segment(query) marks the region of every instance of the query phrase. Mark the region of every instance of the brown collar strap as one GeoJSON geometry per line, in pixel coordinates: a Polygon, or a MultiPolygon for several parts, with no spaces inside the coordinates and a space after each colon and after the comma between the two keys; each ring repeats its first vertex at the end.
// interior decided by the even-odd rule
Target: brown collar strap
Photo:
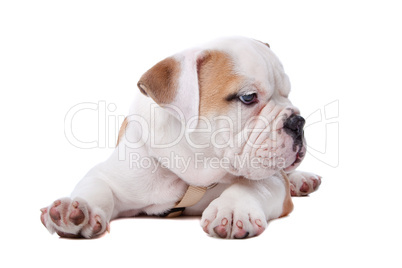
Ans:
{"type": "MultiPolygon", "coordinates": [[[[184,211],[186,207],[190,207],[194,205],[200,201],[208,189],[215,187],[218,184],[216,183],[213,184],[207,187],[193,186],[190,185],[181,200],[171,209],[165,213],[159,216],[164,217],[171,218],[181,216],[184,211]]],[[[287,174],[282,170],[280,170],[281,174],[284,178],[284,179],[288,181],[289,180],[287,174]]]]}
{"type": "Polygon", "coordinates": [[[207,187],[193,186],[190,185],[182,198],[175,206],[175,207],[170,210],[166,213],[160,216],[171,218],[180,216],[182,214],[186,207],[189,207],[194,205],[200,201],[208,189],[215,187],[218,184],[216,183],[207,187]]]}
{"type": "Polygon", "coordinates": [[[282,176],[283,176],[286,181],[289,181],[289,179],[287,175],[282,168],[280,171],[282,176]]]}

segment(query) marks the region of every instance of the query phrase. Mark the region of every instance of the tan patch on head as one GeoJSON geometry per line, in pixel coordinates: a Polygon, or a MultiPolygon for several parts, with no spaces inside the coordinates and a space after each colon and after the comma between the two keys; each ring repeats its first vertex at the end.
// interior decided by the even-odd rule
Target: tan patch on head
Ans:
{"type": "Polygon", "coordinates": [[[128,123],[127,117],[126,117],[123,122],[120,128],[117,141],[116,147],[118,146],[120,141],[125,133],[128,123]]]}
{"type": "Polygon", "coordinates": [[[158,63],[145,73],[140,79],[137,85],[142,93],[145,95],[148,95],[153,99],[159,104],[167,104],[172,102],[177,94],[178,80],[180,69],[180,63],[172,57],[169,57],[158,63]]]}
{"type": "Polygon", "coordinates": [[[243,78],[239,75],[235,74],[234,70],[234,64],[229,55],[223,52],[211,50],[206,52],[206,54],[200,62],[198,68],[198,73],[200,93],[200,115],[204,116],[219,113],[221,114],[230,107],[231,102],[227,101],[226,99],[229,95],[237,93],[243,80],[243,78]]]}

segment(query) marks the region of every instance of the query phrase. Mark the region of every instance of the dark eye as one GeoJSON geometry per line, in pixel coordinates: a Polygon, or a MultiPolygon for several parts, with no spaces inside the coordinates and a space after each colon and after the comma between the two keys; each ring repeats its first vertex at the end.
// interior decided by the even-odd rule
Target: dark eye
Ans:
{"type": "Polygon", "coordinates": [[[253,94],[244,95],[239,97],[239,98],[244,104],[248,105],[253,103],[256,102],[257,98],[257,94],[255,93],[251,93],[253,94]]]}

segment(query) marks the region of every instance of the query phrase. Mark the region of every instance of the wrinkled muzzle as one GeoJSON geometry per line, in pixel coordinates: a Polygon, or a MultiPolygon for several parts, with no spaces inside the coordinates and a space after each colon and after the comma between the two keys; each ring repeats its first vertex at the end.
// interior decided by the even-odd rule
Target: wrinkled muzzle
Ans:
{"type": "Polygon", "coordinates": [[[282,169],[286,171],[294,170],[301,162],[305,155],[306,149],[303,129],[305,121],[294,108],[287,108],[275,114],[269,113],[264,115],[264,111],[260,112],[260,116],[256,117],[255,122],[251,129],[246,129],[242,132],[246,137],[243,147],[235,152],[229,152],[231,162],[231,166],[229,172],[236,175],[243,176],[249,179],[256,180],[263,179],[272,175],[282,169]]]}

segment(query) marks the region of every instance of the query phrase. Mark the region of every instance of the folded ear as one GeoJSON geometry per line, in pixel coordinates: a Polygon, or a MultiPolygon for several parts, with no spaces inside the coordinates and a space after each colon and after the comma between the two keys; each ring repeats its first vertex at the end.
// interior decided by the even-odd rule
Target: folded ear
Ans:
{"type": "Polygon", "coordinates": [[[162,107],[166,107],[168,111],[180,120],[185,120],[186,124],[192,118],[190,127],[193,128],[196,126],[198,120],[194,119],[194,117],[198,118],[199,114],[199,102],[200,96],[198,78],[198,63],[203,59],[203,54],[201,50],[189,50],[165,59],[158,63],[146,72],[140,79],[137,85],[141,92],[145,95],[150,97],[158,104],[162,107]]]}

